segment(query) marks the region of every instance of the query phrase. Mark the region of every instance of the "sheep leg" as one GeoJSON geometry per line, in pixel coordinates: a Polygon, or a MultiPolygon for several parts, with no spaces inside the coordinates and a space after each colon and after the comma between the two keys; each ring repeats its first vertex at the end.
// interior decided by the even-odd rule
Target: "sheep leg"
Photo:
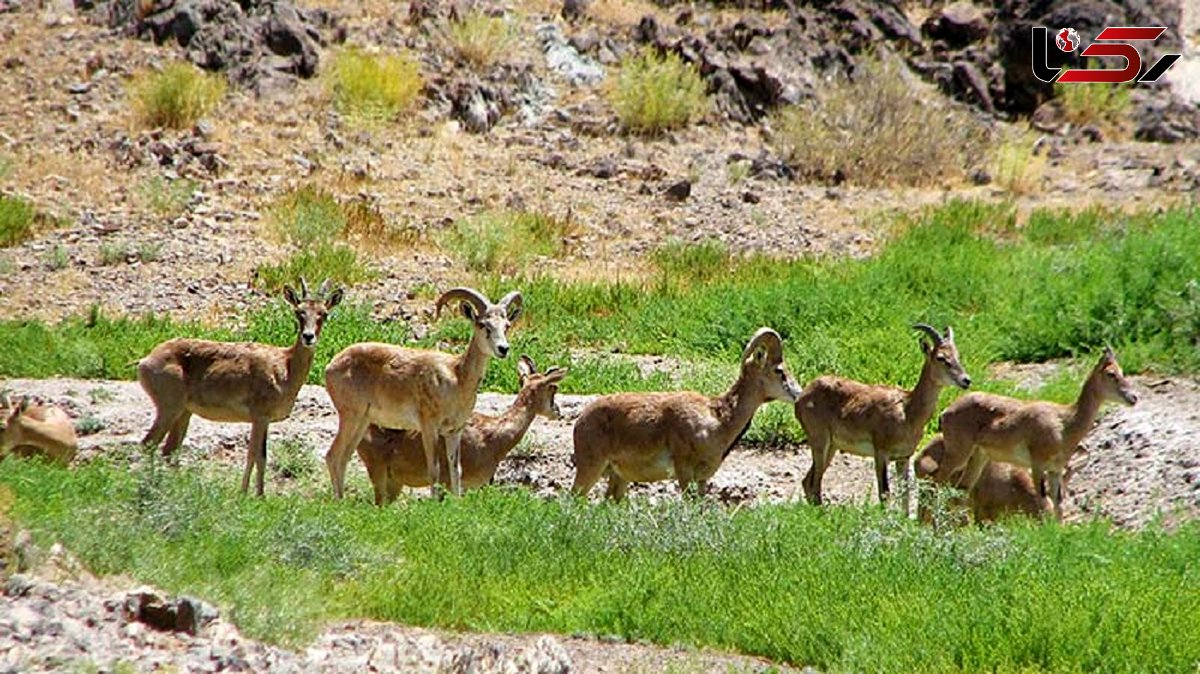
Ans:
{"type": "Polygon", "coordinates": [[[181,446],[182,442],[186,435],[192,414],[185,409],[175,421],[167,435],[161,451],[164,457],[170,456],[181,446]]]}
{"type": "Polygon", "coordinates": [[[430,487],[430,496],[437,499],[440,495],[439,488],[440,467],[437,447],[439,436],[437,429],[431,426],[423,426],[420,431],[423,449],[426,461],[430,487]]]}
{"type": "Polygon", "coordinates": [[[614,475],[606,460],[593,458],[601,454],[597,452],[590,452],[577,437],[575,443],[574,460],[576,473],[571,490],[572,494],[579,497],[585,497],[604,474],[614,475]]]}
{"type": "Polygon", "coordinates": [[[266,424],[252,423],[246,461],[242,479],[241,488],[242,493],[247,494],[249,487],[249,483],[252,471],[258,462],[258,455],[265,441],[266,429],[266,424]]]}
{"type": "Polygon", "coordinates": [[[1049,484],[1049,494],[1053,504],[1055,517],[1060,523],[1063,519],[1062,500],[1063,495],[1062,486],[1062,474],[1058,472],[1050,472],[1046,474],[1049,484]]]}
{"type": "Polygon", "coordinates": [[[886,503],[890,495],[889,486],[887,464],[887,456],[883,451],[876,449],[874,453],[874,464],[877,481],[879,502],[886,503]]]}
{"type": "Polygon", "coordinates": [[[619,476],[616,472],[610,468],[606,471],[608,482],[606,493],[606,497],[614,502],[618,502],[624,499],[627,493],[629,482],[619,476]]]}
{"type": "Polygon", "coordinates": [[[459,429],[446,436],[446,449],[449,472],[451,492],[456,496],[461,496],[463,492],[462,485],[462,469],[460,452],[462,429],[459,429]]]}
{"type": "Polygon", "coordinates": [[[350,453],[357,447],[366,431],[369,424],[368,410],[363,410],[359,413],[339,410],[339,423],[337,433],[330,448],[326,453],[325,460],[330,476],[335,498],[339,499],[343,498],[345,473],[350,453]]]}
{"type": "MultiPolygon", "coordinates": [[[[255,460],[257,468],[256,477],[256,496],[261,497],[264,495],[264,486],[267,452],[268,421],[262,420],[253,424],[254,426],[261,425],[260,441],[255,456],[255,460]]],[[[253,434],[253,425],[252,427],[252,436],[253,434]]]]}
{"type": "Polygon", "coordinates": [[[808,501],[814,505],[821,505],[823,501],[821,490],[823,474],[830,462],[831,446],[831,439],[828,433],[820,432],[809,432],[808,436],[812,457],[812,463],[808,472],[803,479],[802,484],[808,501]]]}
{"type": "Polygon", "coordinates": [[[913,463],[910,456],[902,459],[893,460],[893,469],[901,495],[903,511],[906,517],[910,519],[915,517],[912,494],[915,479],[913,463]]]}

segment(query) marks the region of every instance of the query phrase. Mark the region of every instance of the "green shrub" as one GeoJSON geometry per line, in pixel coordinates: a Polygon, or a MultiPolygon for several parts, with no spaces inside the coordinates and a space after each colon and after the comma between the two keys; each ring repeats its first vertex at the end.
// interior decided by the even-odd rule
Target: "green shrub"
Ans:
{"type": "Polygon", "coordinates": [[[910,186],[947,185],[962,177],[974,163],[986,158],[987,131],[968,114],[949,105],[944,99],[915,81],[902,66],[889,61],[865,60],[851,78],[840,78],[819,88],[813,101],[782,109],[775,117],[774,145],[801,177],[822,182],[845,182],[867,186],[905,185],[910,186]]]}
{"type": "Polygon", "coordinates": [[[408,54],[390,55],[372,55],[349,47],[341,52],[335,58],[328,81],[336,110],[353,118],[369,122],[391,121],[414,104],[423,86],[423,82],[417,62],[408,54]]]}
{"type": "Polygon", "coordinates": [[[189,200],[197,187],[194,181],[186,179],[167,180],[160,176],[155,176],[142,185],[141,193],[145,203],[155,214],[165,217],[173,217],[183,212],[189,200]]]}
{"type": "Polygon", "coordinates": [[[301,247],[331,243],[345,232],[347,221],[345,214],[334,195],[326,190],[314,185],[305,185],[284,195],[269,209],[267,221],[272,230],[285,242],[301,247]]]}
{"type": "Polygon", "coordinates": [[[494,63],[510,49],[513,43],[513,32],[503,18],[489,16],[477,12],[468,14],[460,20],[452,21],[449,26],[448,33],[451,45],[460,59],[477,66],[488,66],[494,63]]]}
{"type": "Polygon", "coordinates": [[[0,195],[0,247],[8,247],[17,245],[31,238],[34,232],[34,226],[37,220],[37,210],[30,202],[18,196],[0,195]]]}
{"type": "Polygon", "coordinates": [[[294,285],[299,278],[314,279],[329,279],[335,283],[347,286],[372,280],[378,275],[358,255],[354,249],[341,244],[320,243],[295,251],[282,263],[264,263],[256,269],[256,281],[260,287],[273,292],[281,291],[284,285],[294,285]]]}
{"type": "Polygon", "coordinates": [[[534,212],[497,211],[484,213],[458,220],[441,238],[441,244],[469,270],[477,272],[510,272],[526,267],[536,256],[553,257],[565,250],[567,237],[575,233],[577,227],[573,220],[534,212]]]}
{"type": "Polygon", "coordinates": [[[187,128],[212,111],[218,104],[224,95],[226,88],[225,80],[219,75],[204,73],[189,63],[172,63],[159,72],[145,72],[135,76],[130,87],[134,109],[141,124],[150,127],[187,128]]]}
{"type": "Polygon", "coordinates": [[[652,135],[668,130],[682,127],[702,117],[708,112],[709,106],[704,84],[697,69],[686,63],[676,54],[659,55],[648,49],[624,60],[607,96],[624,128],[632,133],[652,135]]]}

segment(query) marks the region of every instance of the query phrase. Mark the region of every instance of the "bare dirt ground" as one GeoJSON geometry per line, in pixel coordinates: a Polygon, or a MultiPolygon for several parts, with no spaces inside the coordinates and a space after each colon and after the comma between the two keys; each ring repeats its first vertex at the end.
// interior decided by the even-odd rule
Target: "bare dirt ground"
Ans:
{"type": "MultiPolygon", "coordinates": [[[[635,276],[646,272],[646,252],[669,239],[723,241],[733,252],[760,251],[786,257],[824,253],[858,256],[874,249],[886,215],[956,198],[1013,198],[995,185],[948,184],[938,189],[872,189],[807,185],[764,177],[740,178],[736,166],[770,151],[765,129],[712,120],[654,141],[585,130],[612,127],[612,113],[597,103],[603,85],[573,85],[547,67],[534,28],[554,20],[543,1],[514,5],[520,37],[506,57],[514,66],[528,66],[545,91],[536,123],[505,118],[487,134],[472,134],[424,109],[394,127],[350,127],[331,112],[321,79],[301,80],[285,94],[260,98],[232,89],[204,133],[138,130],[126,92],[132,74],[177,59],[179,48],[117,37],[87,22],[62,3],[0,15],[0,161],[0,187],[25,196],[62,225],[1,253],[0,315],[57,319],[78,314],[92,304],[116,313],[160,313],[217,321],[267,301],[252,285],[257,264],[284,258],[287,250],[265,232],[264,213],[286,189],[311,182],[328,187],[342,198],[361,198],[379,209],[391,226],[413,234],[411,241],[370,251],[371,264],[382,273],[376,281],[353,288],[352,299],[371,302],[380,318],[397,316],[417,286],[462,283],[462,271],[437,243],[439,234],[459,218],[490,209],[517,208],[570,217],[579,226],[562,258],[538,260],[536,267],[561,278],[635,276]],[[190,140],[201,142],[221,159],[219,174],[194,174],[177,151],[166,168],[148,160],[159,139],[176,148],[190,140]],[[175,176],[196,178],[196,191],[178,213],[154,208],[154,179],[175,176]],[[104,248],[156,245],[155,255],[105,261],[104,248]],[[690,198],[680,204],[663,197],[664,187],[685,177],[693,182],[690,198]]],[[[1192,193],[1200,161],[1190,144],[1109,143],[1072,145],[1049,160],[1042,187],[1015,199],[1023,212],[1042,204],[1081,208],[1099,202],[1135,208],[1186,199],[1192,193]]],[[[408,37],[393,18],[404,15],[404,4],[333,0],[317,3],[343,15],[350,44],[393,46],[408,37]]],[[[630,15],[652,6],[632,2],[630,15]]]]}
{"type": "MultiPolygon", "coordinates": [[[[1103,516],[1124,527],[1140,527],[1160,516],[1168,524],[1200,515],[1200,380],[1187,378],[1136,377],[1140,398],[1136,407],[1111,407],[1084,443],[1090,451],[1076,462],[1066,509],[1069,521],[1103,516]]],[[[137,383],[54,379],[50,380],[8,380],[7,385],[13,392],[36,395],[55,403],[100,430],[81,439],[80,461],[111,452],[132,452],[151,422],[152,409],[137,383]]],[[[710,484],[711,497],[730,504],[800,501],[804,497],[800,483],[811,462],[806,447],[764,449],[742,446],[731,453],[710,484]]],[[[557,422],[537,418],[523,441],[497,472],[497,484],[520,485],[548,498],[570,487],[575,472],[570,462],[572,423],[592,396],[559,396],[563,419],[557,422]]],[[[336,431],[336,415],[323,388],[305,385],[290,419],[271,426],[271,442],[293,441],[311,452],[324,470],[322,458],[336,431]]],[[[248,438],[248,425],[218,424],[196,418],[189,432],[181,461],[214,461],[243,466],[248,438]]],[[[876,499],[873,470],[868,461],[840,454],[825,476],[825,495],[833,504],[870,502],[876,499]]],[[[634,498],[678,498],[674,483],[636,485],[630,490],[634,498]]],[[[485,393],[479,396],[478,410],[497,414],[513,401],[512,395],[485,393]]],[[[359,460],[351,461],[358,478],[351,481],[360,498],[370,498],[370,488],[359,460]]],[[[271,489],[287,488],[289,481],[273,473],[271,489]]],[[[600,498],[603,487],[597,486],[591,497],[600,498]]]]}

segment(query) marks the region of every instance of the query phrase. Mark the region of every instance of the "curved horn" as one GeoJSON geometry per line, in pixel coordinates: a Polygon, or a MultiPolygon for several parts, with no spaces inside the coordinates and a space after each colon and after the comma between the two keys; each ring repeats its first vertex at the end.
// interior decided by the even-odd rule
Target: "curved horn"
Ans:
{"type": "Polygon", "coordinates": [[[515,290],[508,293],[497,302],[497,305],[507,307],[512,304],[519,307],[523,306],[523,299],[522,294],[518,291],[515,290]]]}
{"type": "Polygon", "coordinates": [[[302,275],[299,279],[301,292],[301,299],[307,299],[310,297],[309,293],[309,289],[305,278],[302,275]]]}
{"type": "Polygon", "coordinates": [[[944,339],[942,335],[935,328],[928,324],[924,323],[917,323],[912,326],[913,329],[926,333],[933,341],[934,345],[939,345],[943,343],[944,339]]]}
{"type": "Polygon", "coordinates": [[[435,304],[435,316],[440,316],[441,309],[447,304],[456,301],[466,301],[473,305],[476,311],[477,316],[482,317],[486,312],[490,304],[489,300],[477,290],[465,287],[458,287],[448,290],[439,297],[435,304]]]}
{"type": "Polygon", "coordinates": [[[767,327],[762,327],[756,331],[745,347],[742,356],[742,360],[745,360],[760,347],[765,347],[771,359],[781,361],[783,356],[782,351],[782,340],[778,333],[772,329],[767,327]]]}

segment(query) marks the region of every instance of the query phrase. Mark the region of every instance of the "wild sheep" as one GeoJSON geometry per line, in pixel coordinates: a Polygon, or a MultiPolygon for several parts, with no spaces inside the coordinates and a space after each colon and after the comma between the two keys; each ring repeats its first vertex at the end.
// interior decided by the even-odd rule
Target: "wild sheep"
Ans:
{"type": "Polygon", "coordinates": [[[345,470],[352,451],[357,448],[369,426],[420,431],[432,495],[438,494],[438,440],[445,443],[452,492],[457,495],[462,493],[460,451],[461,437],[474,409],[478,389],[490,357],[504,358],[510,353],[506,331],[522,310],[522,294],[513,290],[494,305],[477,290],[459,287],[446,291],[435,303],[437,315],[448,304],[458,302],[463,315],[473,323],[473,336],[465,352],[458,355],[379,343],[361,343],[350,346],[335,356],[325,371],[326,388],[339,416],[338,431],[325,458],[336,498],[343,497],[345,470]]]}
{"type": "MultiPolygon", "coordinates": [[[[561,416],[555,398],[559,383],[567,373],[566,369],[551,368],[544,373],[537,373],[534,363],[528,356],[522,356],[518,364],[521,388],[510,408],[498,417],[475,412],[463,431],[460,448],[463,489],[474,489],[490,483],[500,463],[524,436],[536,415],[557,421],[561,416]]],[[[365,465],[374,488],[376,504],[382,506],[395,501],[402,487],[423,487],[431,485],[421,438],[417,431],[385,429],[372,425],[358,446],[356,452],[365,465]]],[[[439,483],[446,487],[449,481],[449,467],[445,460],[445,443],[440,441],[438,445],[439,463],[439,483]]]]}
{"type": "Polygon", "coordinates": [[[247,492],[252,469],[257,468],[256,495],[263,495],[268,425],[289,417],[298,394],[310,371],[318,338],[329,314],[343,299],[343,290],[339,288],[330,292],[328,280],[324,281],[315,296],[310,295],[305,281],[301,278],[301,296],[289,286],[284,286],[284,297],[294,310],[298,334],[294,344],[288,348],[249,342],[233,343],[184,338],[173,339],[160,344],[137,363],[139,382],[157,409],[155,419],[142,441],[143,445],[154,448],[167,436],[161,450],[165,457],[171,454],[183,443],[192,414],[217,422],[249,422],[251,426],[249,449],[242,481],[242,491],[247,492]]]}
{"type": "Polygon", "coordinates": [[[743,349],[740,375],[727,392],[714,398],[693,392],[627,393],[602,396],[585,407],[574,427],[574,460],[576,475],[572,489],[576,495],[586,495],[603,474],[608,476],[607,497],[618,500],[624,497],[630,482],[651,482],[675,477],[682,493],[694,482],[702,495],[706,490],[707,483],[751,423],[755,411],[765,402],[776,400],[796,401],[800,389],[784,365],[781,338],[775,331],[765,327],[758,330],[743,349]]]}
{"type": "MultiPolygon", "coordinates": [[[[956,385],[966,390],[972,381],[961,364],[951,328],[947,327],[944,335],[925,323],[913,327],[929,336],[930,341],[921,340],[924,364],[915,388],[909,391],[894,386],[870,385],[834,376],[821,376],[806,387],[795,406],[795,415],[805,431],[812,454],[812,465],[802,481],[808,501],[818,505],[822,503],[822,478],[837,450],[874,459],[879,499],[885,501],[889,493],[887,462],[893,460],[898,475],[908,476],[908,460],[912,456],[935,409],[940,391],[945,386],[956,385]]],[[[908,492],[906,488],[904,509],[908,508],[908,492]]]]}

